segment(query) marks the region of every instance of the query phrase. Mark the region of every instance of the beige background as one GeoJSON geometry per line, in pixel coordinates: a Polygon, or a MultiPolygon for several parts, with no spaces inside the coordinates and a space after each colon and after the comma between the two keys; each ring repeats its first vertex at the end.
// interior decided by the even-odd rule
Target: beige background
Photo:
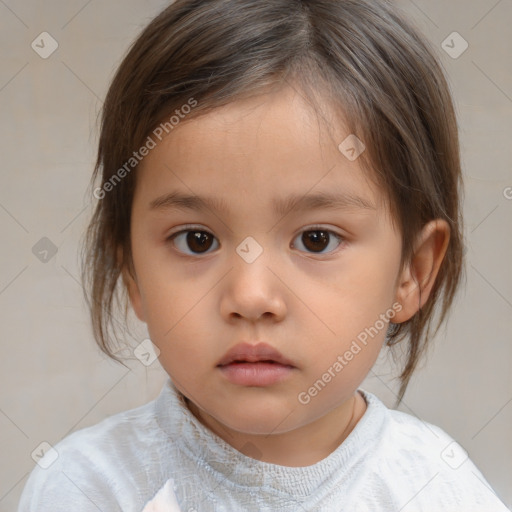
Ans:
{"type": "MultiPolygon", "coordinates": [[[[143,404],[157,395],[165,376],[157,361],[147,368],[134,358],[129,370],[104,358],[93,343],[79,280],[78,245],[92,208],[87,186],[94,159],[97,132],[96,117],[114,69],[135,35],[167,2],[156,0],[50,0],[0,0],[0,154],[2,159],[0,197],[1,249],[0,254],[1,374],[0,401],[0,511],[15,511],[20,494],[34,463],[30,455],[43,440],[53,445],[72,431],[91,425],[111,414],[143,404]],[[30,47],[33,40],[45,30],[59,42],[58,50],[45,60],[30,47]],[[59,251],[45,263],[38,259],[31,248],[46,236],[59,251]]],[[[400,4],[409,12],[438,50],[454,92],[459,116],[466,187],[465,205],[468,267],[466,292],[461,293],[447,328],[438,336],[427,364],[417,373],[400,408],[442,428],[460,442],[506,504],[512,508],[512,238],[511,234],[512,188],[512,108],[511,39],[512,2],[491,0],[454,1],[400,0],[400,4]],[[441,43],[455,30],[469,43],[469,47],[457,60],[447,55],[441,43]]],[[[362,386],[392,405],[397,387],[385,356],[362,386]]],[[[142,328],[127,340],[134,346],[146,337],[142,328]]]]}

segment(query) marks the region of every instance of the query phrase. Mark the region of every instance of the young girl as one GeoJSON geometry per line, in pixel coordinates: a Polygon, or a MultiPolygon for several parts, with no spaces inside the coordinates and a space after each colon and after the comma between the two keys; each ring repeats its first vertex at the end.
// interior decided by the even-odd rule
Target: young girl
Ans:
{"type": "MultiPolygon", "coordinates": [[[[98,204],[88,232],[85,276],[97,342],[115,360],[112,342],[116,334],[116,304],[124,289],[139,320],[145,322],[159,359],[169,378],[156,400],[76,432],[59,442],[33,471],[21,497],[19,512],[112,511],[373,511],[507,511],[462,447],[440,428],[385,406],[375,395],[359,388],[384,346],[397,346],[405,355],[399,396],[401,400],[422,353],[448,312],[462,274],[462,233],[459,198],[461,178],[456,120],[449,89],[433,51],[406,19],[385,0],[176,0],[147,26],[121,63],[105,100],[96,171],[102,176],[93,193],[98,204]]],[[[147,342],[136,349],[148,360],[147,342]]]]}

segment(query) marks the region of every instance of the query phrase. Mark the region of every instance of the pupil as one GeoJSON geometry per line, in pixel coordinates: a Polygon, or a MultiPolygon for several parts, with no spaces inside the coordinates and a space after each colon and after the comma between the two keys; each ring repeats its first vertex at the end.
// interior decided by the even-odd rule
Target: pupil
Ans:
{"type": "Polygon", "coordinates": [[[328,245],[329,237],[328,233],[321,231],[315,230],[317,231],[311,231],[304,233],[302,238],[304,244],[308,249],[313,251],[318,250],[318,252],[322,251],[328,245]]]}
{"type": "Polygon", "coordinates": [[[205,248],[205,242],[210,238],[208,234],[204,232],[189,232],[187,235],[187,243],[191,250],[195,252],[203,252],[209,249],[211,245],[211,239],[209,244],[207,243],[205,248]]]}
{"type": "MultiPolygon", "coordinates": [[[[317,230],[315,231],[310,231],[303,234],[302,239],[305,246],[312,251],[321,252],[328,245],[329,239],[329,234],[324,231],[317,230]]],[[[211,246],[211,238],[208,233],[202,232],[189,232],[187,235],[187,243],[193,252],[206,252],[211,246]]]]}

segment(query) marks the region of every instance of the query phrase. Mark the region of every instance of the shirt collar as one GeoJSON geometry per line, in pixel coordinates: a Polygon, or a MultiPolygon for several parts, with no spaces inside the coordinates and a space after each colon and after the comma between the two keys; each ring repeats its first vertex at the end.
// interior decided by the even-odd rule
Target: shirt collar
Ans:
{"type": "Polygon", "coordinates": [[[195,464],[208,467],[209,471],[217,474],[218,481],[229,481],[234,485],[257,489],[264,488],[297,496],[308,496],[317,491],[323,485],[335,484],[363,458],[371,451],[382,435],[388,421],[388,409],[375,395],[359,388],[367,404],[367,410],[348,436],[330,455],[313,465],[302,467],[294,467],[282,466],[265,462],[246,456],[227,443],[199,421],[188,408],[183,395],[168,378],[155,402],[156,421],[169,438],[179,449],[181,453],[195,464]]]}

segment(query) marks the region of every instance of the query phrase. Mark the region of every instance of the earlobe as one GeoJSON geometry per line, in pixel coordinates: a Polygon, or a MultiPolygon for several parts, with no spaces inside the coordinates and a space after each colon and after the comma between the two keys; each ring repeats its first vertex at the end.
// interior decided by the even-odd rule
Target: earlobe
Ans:
{"type": "Polygon", "coordinates": [[[409,263],[405,265],[397,283],[396,300],[402,305],[402,309],[394,318],[393,322],[400,323],[407,321],[425,304],[432,290],[448,246],[450,235],[450,229],[448,223],[440,218],[426,224],[417,238],[414,248],[414,253],[409,263]]]}
{"type": "Polygon", "coordinates": [[[134,311],[136,315],[142,322],[146,322],[142,302],[140,290],[135,278],[131,274],[124,266],[122,273],[123,282],[127,290],[130,302],[134,311]]]}
{"type": "Polygon", "coordinates": [[[138,285],[136,281],[130,274],[126,272],[126,275],[123,271],[123,279],[128,292],[129,299],[133,309],[136,315],[142,322],[146,322],[142,303],[141,294],[138,285]]]}
{"type": "Polygon", "coordinates": [[[143,308],[140,290],[136,280],[135,271],[133,268],[133,263],[131,257],[125,257],[125,253],[122,246],[118,246],[116,255],[119,268],[121,268],[121,277],[133,309],[136,315],[142,322],[146,322],[143,308]]]}

